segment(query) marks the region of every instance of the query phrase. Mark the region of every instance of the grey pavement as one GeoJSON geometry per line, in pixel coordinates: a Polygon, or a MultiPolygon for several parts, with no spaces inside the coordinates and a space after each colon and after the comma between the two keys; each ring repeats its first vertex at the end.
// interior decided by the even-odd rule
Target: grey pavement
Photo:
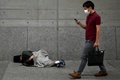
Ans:
{"type": "MultiPolygon", "coordinates": [[[[80,61],[66,61],[66,66],[64,68],[50,67],[43,68],[33,67],[29,67],[23,66],[19,63],[15,63],[6,61],[1,61],[0,64],[0,80],[75,80],[68,75],[69,73],[77,70],[79,66],[80,61]]],[[[108,76],[100,77],[96,77],[93,75],[99,71],[99,68],[96,66],[91,66],[93,67],[86,66],[86,67],[82,75],[82,78],[79,80],[120,80],[120,61],[116,60],[108,60],[110,61],[106,60],[108,61],[104,61],[104,63],[106,67],[109,74],[108,76]]]]}

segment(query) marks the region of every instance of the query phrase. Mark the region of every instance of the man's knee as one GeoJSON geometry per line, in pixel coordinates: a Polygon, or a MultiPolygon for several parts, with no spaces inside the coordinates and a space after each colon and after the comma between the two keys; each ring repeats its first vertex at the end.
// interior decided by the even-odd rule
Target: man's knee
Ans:
{"type": "Polygon", "coordinates": [[[81,56],[82,61],[83,60],[87,60],[87,58],[88,56],[84,54],[81,56]]]}

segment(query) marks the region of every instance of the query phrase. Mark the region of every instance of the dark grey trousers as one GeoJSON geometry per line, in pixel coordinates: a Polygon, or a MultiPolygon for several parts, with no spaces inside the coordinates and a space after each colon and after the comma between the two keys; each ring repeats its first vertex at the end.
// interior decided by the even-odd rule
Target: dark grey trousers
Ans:
{"type": "MultiPolygon", "coordinates": [[[[81,62],[78,70],[78,74],[81,74],[83,71],[86,65],[88,57],[88,52],[92,51],[94,49],[93,45],[94,47],[94,42],[89,40],[88,39],[85,43],[85,45],[82,56],[81,57],[81,62]]],[[[105,66],[103,65],[99,65],[100,71],[106,71],[105,66]]]]}

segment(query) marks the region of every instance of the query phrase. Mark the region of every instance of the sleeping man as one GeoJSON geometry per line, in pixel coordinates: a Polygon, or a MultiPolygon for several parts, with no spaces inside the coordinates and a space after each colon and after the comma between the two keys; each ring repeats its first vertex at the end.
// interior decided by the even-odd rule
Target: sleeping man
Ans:
{"type": "Polygon", "coordinates": [[[43,50],[38,50],[40,51],[33,51],[35,52],[31,51],[23,51],[21,56],[20,57],[20,61],[21,61],[23,65],[27,66],[31,66],[42,67],[48,67],[46,66],[52,67],[56,66],[57,67],[64,67],[65,65],[65,64],[64,60],[53,61],[50,59],[49,59],[47,51],[43,50]]]}

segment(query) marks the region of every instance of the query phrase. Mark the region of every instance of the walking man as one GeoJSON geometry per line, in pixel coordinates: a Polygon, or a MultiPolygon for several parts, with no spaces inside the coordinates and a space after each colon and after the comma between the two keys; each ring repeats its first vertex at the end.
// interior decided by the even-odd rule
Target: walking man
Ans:
{"type": "MultiPolygon", "coordinates": [[[[77,72],[70,73],[69,75],[73,77],[74,78],[81,78],[81,75],[86,65],[88,56],[88,52],[92,51],[94,48],[94,47],[98,47],[99,43],[100,31],[101,18],[100,17],[96,12],[95,10],[94,12],[94,3],[91,1],[86,1],[83,5],[84,11],[87,16],[86,20],[86,24],[82,24],[79,20],[76,20],[76,23],[84,29],[85,29],[86,33],[85,34],[86,40],[85,45],[81,59],[81,62],[79,68],[77,72]]],[[[104,65],[99,65],[100,71],[100,72],[95,74],[96,77],[105,76],[109,74],[107,72],[104,65]]]]}

